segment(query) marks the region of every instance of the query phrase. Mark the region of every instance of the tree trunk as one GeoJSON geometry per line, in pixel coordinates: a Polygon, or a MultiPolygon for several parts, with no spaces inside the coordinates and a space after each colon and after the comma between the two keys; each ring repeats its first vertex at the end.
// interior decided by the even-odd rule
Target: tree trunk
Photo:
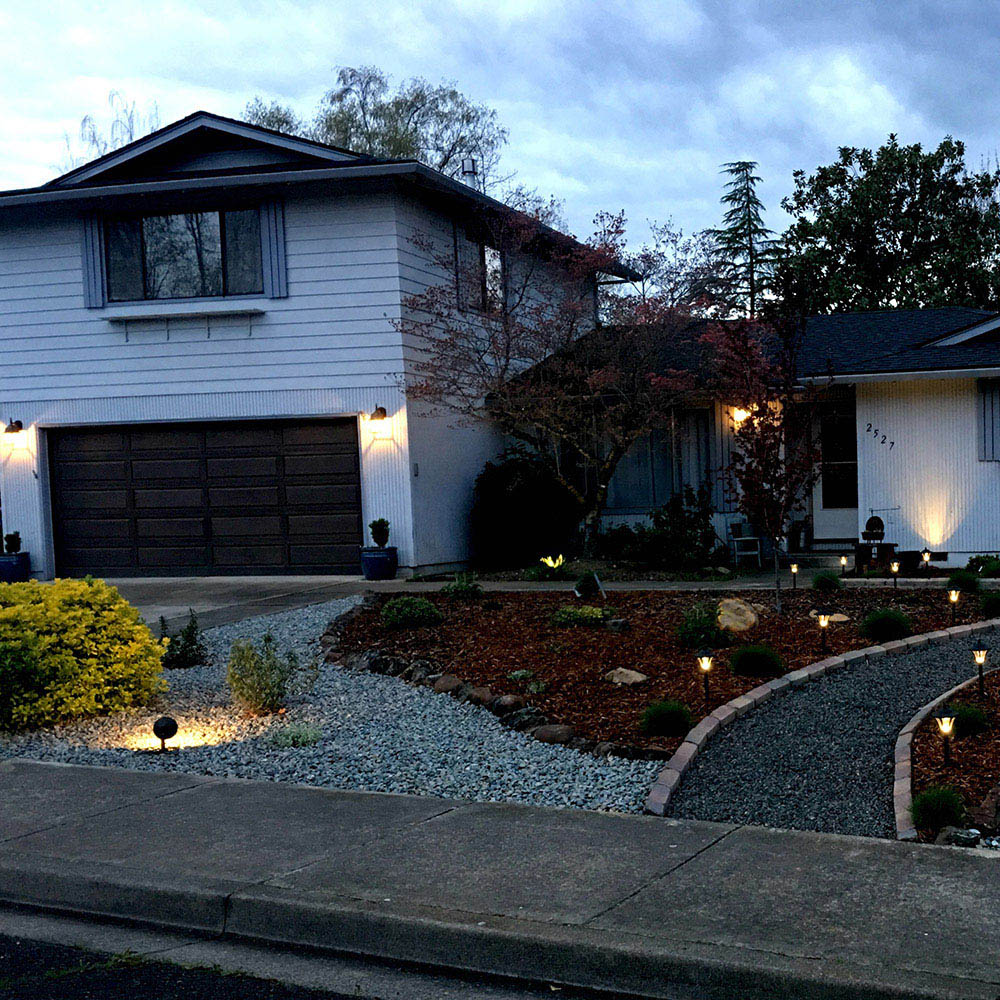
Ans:
{"type": "Polygon", "coordinates": [[[779,558],[779,552],[777,542],[773,542],[773,559],[775,590],[775,605],[777,614],[781,614],[782,610],[781,591],[781,584],[779,558]]]}
{"type": "Polygon", "coordinates": [[[606,501],[608,486],[599,484],[589,504],[587,512],[583,519],[584,533],[584,544],[583,553],[586,558],[594,558],[596,554],[596,544],[600,526],[600,517],[606,501]]]}

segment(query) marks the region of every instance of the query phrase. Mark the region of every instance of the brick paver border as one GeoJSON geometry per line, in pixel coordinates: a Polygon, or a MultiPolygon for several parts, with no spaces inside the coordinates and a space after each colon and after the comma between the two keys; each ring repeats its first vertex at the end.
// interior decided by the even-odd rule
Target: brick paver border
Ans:
{"type": "MultiPolygon", "coordinates": [[[[917,839],[917,831],[913,825],[911,813],[912,799],[912,743],[915,732],[927,717],[957,694],[978,681],[978,671],[974,675],[920,708],[900,731],[894,748],[894,769],[893,802],[897,840],[912,841],[917,839]]],[[[999,668],[992,668],[987,674],[996,672],[999,668]]],[[[995,624],[1000,628],[1000,620],[996,620],[995,624]]]]}
{"type": "MultiPolygon", "coordinates": [[[[932,643],[941,643],[1000,627],[1000,618],[977,623],[951,627],[849,652],[824,659],[766,682],[717,708],[694,727],[657,777],[645,801],[644,812],[660,816],[666,815],[671,798],[679,787],[687,768],[715,733],[741,715],[767,700],[784,688],[801,686],[860,660],[873,660],[886,655],[899,655],[932,643]]],[[[909,738],[906,743],[906,793],[905,816],[909,822],[909,738]]],[[[900,787],[900,744],[897,740],[894,796],[900,787]]],[[[914,839],[916,835],[905,838],[899,834],[900,800],[896,800],[897,836],[901,839],[914,839]]],[[[917,722],[911,720],[912,729],[903,729],[911,738],[917,722]]],[[[942,699],[924,707],[929,711],[942,699]]],[[[949,692],[941,698],[950,697],[954,692],[949,692]]]]}

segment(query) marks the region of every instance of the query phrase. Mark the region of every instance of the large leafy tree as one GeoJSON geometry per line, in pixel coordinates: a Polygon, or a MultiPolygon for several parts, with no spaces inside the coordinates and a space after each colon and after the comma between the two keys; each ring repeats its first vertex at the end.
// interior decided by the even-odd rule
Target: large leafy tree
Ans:
{"type": "Polygon", "coordinates": [[[484,188],[497,183],[500,157],[508,136],[495,110],[467,99],[451,82],[431,83],[417,76],[394,86],[389,77],[375,66],[342,67],[337,71],[336,86],[327,92],[309,122],[302,120],[292,109],[277,102],[266,102],[258,97],[248,104],[243,114],[246,121],[382,158],[414,158],[451,176],[461,176],[463,159],[471,157],[477,161],[477,184],[484,188]]]}
{"type": "Polygon", "coordinates": [[[614,470],[636,440],[669,422],[673,406],[682,405],[691,386],[688,375],[663,367],[672,336],[690,330],[690,311],[640,287],[616,288],[606,311],[614,317],[614,325],[595,325],[595,277],[621,271],[624,254],[624,219],[619,215],[600,215],[598,233],[584,245],[544,229],[533,212],[507,209],[480,213],[468,226],[493,251],[497,268],[484,270],[481,254],[459,252],[457,262],[452,248],[421,241],[419,248],[430,257],[444,279],[408,298],[398,328],[413,349],[406,394],[431,409],[453,415],[460,423],[486,421],[536,456],[575,500],[582,515],[588,548],[592,548],[614,470]]]}
{"type": "Polygon", "coordinates": [[[798,170],[794,175],[794,190],[781,204],[794,220],[782,238],[782,258],[777,271],[777,291],[796,312],[805,313],[961,305],[992,308],[1000,307],[1000,208],[997,197],[1000,172],[967,169],[964,144],[947,136],[934,150],[924,150],[920,144],[903,145],[892,135],[878,150],[841,147],[837,161],[810,174],[798,170]]]}
{"type": "Polygon", "coordinates": [[[723,165],[723,172],[729,176],[721,202],[725,208],[722,226],[709,233],[716,243],[718,259],[718,274],[725,282],[731,306],[752,319],[757,315],[762,294],[771,272],[774,250],[773,232],[765,226],[763,220],[764,206],[757,193],[757,186],[760,182],[756,161],[733,161],[723,165]]]}

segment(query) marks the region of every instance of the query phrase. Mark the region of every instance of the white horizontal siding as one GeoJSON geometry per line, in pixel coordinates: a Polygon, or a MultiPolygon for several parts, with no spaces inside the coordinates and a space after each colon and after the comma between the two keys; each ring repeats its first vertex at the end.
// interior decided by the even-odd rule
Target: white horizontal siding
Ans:
{"type": "Polygon", "coordinates": [[[858,384],[857,391],[859,482],[859,521],[867,520],[870,509],[901,508],[879,514],[887,524],[887,540],[895,542],[903,549],[949,551],[951,564],[964,563],[970,553],[1000,551],[1000,463],[978,461],[976,433],[976,384],[970,379],[858,384]]]}

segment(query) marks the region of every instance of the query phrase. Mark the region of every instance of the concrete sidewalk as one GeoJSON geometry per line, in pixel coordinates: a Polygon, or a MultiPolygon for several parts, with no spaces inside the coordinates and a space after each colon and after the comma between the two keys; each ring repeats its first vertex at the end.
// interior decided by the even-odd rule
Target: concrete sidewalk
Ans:
{"type": "Polygon", "coordinates": [[[391,961],[581,987],[628,996],[741,1000],[752,998],[996,998],[1000,988],[1000,865],[994,856],[954,849],[705,823],[311,789],[294,786],[9,761],[0,764],[0,901],[74,914],[84,913],[211,935],[333,950],[391,961]]]}

